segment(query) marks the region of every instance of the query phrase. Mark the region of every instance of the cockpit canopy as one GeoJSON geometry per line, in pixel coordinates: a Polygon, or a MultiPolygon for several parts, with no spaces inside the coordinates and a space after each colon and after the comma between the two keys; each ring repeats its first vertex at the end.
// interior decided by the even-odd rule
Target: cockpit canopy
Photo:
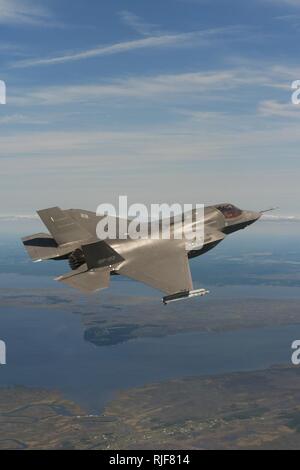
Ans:
{"type": "Polygon", "coordinates": [[[231,204],[221,204],[215,207],[223,214],[226,219],[232,219],[237,217],[241,215],[242,213],[242,211],[238,208],[235,206],[231,204]]]}

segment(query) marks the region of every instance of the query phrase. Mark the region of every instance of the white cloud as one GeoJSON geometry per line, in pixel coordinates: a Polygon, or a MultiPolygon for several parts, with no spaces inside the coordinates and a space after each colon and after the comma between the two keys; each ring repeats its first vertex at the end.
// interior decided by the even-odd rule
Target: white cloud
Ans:
{"type": "Polygon", "coordinates": [[[277,101],[273,100],[265,100],[259,104],[258,111],[262,116],[276,117],[287,118],[300,118],[300,106],[295,105],[291,103],[281,103],[277,101]]]}
{"type": "Polygon", "coordinates": [[[184,110],[178,109],[178,113],[189,118],[193,121],[197,122],[197,121],[201,122],[209,120],[212,120],[216,122],[217,119],[223,119],[227,116],[229,119],[230,115],[231,114],[219,111],[198,111],[184,110]]]}
{"type": "Polygon", "coordinates": [[[45,124],[48,122],[37,118],[35,119],[29,116],[24,115],[20,114],[12,114],[14,115],[9,115],[0,117],[0,125],[22,124],[28,125],[32,125],[32,124],[36,125],[45,124]]]}
{"type": "Polygon", "coordinates": [[[236,76],[235,71],[218,71],[205,73],[201,72],[189,73],[160,75],[152,77],[142,77],[113,80],[109,83],[72,86],[47,87],[31,91],[27,93],[23,91],[16,96],[11,97],[11,103],[20,105],[25,104],[38,105],[36,104],[55,105],[75,102],[94,102],[98,99],[117,97],[121,97],[152,98],[156,96],[160,97],[172,94],[198,93],[209,90],[222,89],[225,85],[231,87],[246,80],[251,80],[251,78],[241,77],[236,76]]]}
{"type": "Polygon", "coordinates": [[[298,65],[297,67],[293,66],[286,66],[278,65],[272,67],[272,72],[273,74],[284,78],[288,80],[291,82],[299,78],[300,76],[300,68],[298,65]]]}
{"type": "Polygon", "coordinates": [[[198,72],[158,75],[150,77],[145,76],[114,80],[106,83],[83,85],[47,87],[28,91],[22,90],[10,98],[11,105],[56,105],[70,103],[94,103],[105,98],[121,97],[146,99],[151,98],[167,99],[171,96],[189,95],[199,96],[209,92],[215,94],[226,91],[225,100],[229,95],[229,90],[240,88],[246,90],[250,87],[268,87],[290,89],[290,84],[285,77],[281,77],[277,72],[258,70],[260,71],[241,69],[226,69],[208,72],[198,72]]]}
{"type": "Polygon", "coordinates": [[[225,199],[234,201],[240,206],[258,208],[268,207],[279,202],[283,213],[297,213],[298,173],[294,166],[282,164],[284,171],[275,163],[291,157],[296,160],[300,143],[299,125],[280,129],[276,128],[238,132],[236,126],[228,130],[226,124],[230,117],[224,116],[224,122],[217,126],[213,122],[207,127],[201,123],[193,127],[189,124],[149,126],[143,130],[103,132],[99,124],[99,130],[87,131],[81,130],[65,132],[54,131],[42,132],[12,132],[2,136],[0,154],[1,168],[0,207],[2,201],[2,214],[9,213],[31,212],[36,206],[47,207],[57,205],[95,208],[105,197],[105,201],[115,201],[116,194],[127,194],[137,200],[152,202],[168,201],[174,197],[175,187],[177,199],[186,202],[218,202],[225,199]],[[261,171],[261,161],[268,170],[261,171]],[[278,189],[274,200],[274,187],[278,189]],[[153,181],[155,181],[155,191],[153,194],[153,181]],[[226,180],[226,191],[222,184],[226,180]],[[247,172],[247,178],[240,177],[247,172]]]}
{"type": "Polygon", "coordinates": [[[152,48],[160,48],[185,45],[197,46],[201,45],[206,46],[208,41],[221,35],[224,42],[224,36],[241,32],[241,28],[235,26],[231,27],[217,28],[207,30],[184,33],[156,35],[130,41],[126,41],[104,46],[101,46],[83,51],[50,58],[41,58],[24,60],[16,62],[11,66],[19,68],[47,65],[52,65],[81,60],[90,58],[129,52],[133,50],[152,48]]]}
{"type": "MultiPolygon", "coordinates": [[[[3,42],[0,45],[0,51],[3,52],[9,52],[11,53],[23,51],[23,47],[18,44],[11,43],[7,43],[3,42]]],[[[1,23],[1,18],[0,21],[1,23]]]]}
{"type": "Polygon", "coordinates": [[[292,21],[290,22],[298,21],[300,19],[300,15],[298,14],[287,14],[289,15],[284,15],[276,16],[275,18],[276,20],[285,21],[292,21]]]}
{"type": "Polygon", "coordinates": [[[300,222],[300,216],[290,215],[273,215],[265,214],[262,216],[262,220],[270,222],[300,222]]]}
{"type": "Polygon", "coordinates": [[[300,6],[300,0],[268,0],[271,1],[274,3],[279,3],[279,4],[281,3],[290,5],[295,6],[300,6]]]}
{"type": "Polygon", "coordinates": [[[290,6],[299,7],[300,5],[300,0],[260,0],[263,1],[265,3],[267,3],[277,5],[286,5],[290,6]]]}
{"type": "Polygon", "coordinates": [[[122,21],[127,25],[137,32],[145,36],[154,35],[154,34],[158,34],[158,29],[157,25],[144,22],[140,17],[130,11],[124,10],[118,13],[122,21]]]}
{"type": "Polygon", "coordinates": [[[5,24],[25,24],[32,25],[45,24],[51,15],[47,9],[39,4],[35,1],[29,0],[0,0],[0,23],[5,24]]]}
{"type": "Polygon", "coordinates": [[[0,218],[1,222],[16,221],[23,221],[34,220],[38,218],[38,216],[33,214],[31,215],[27,215],[9,214],[0,214],[0,218]]]}
{"type": "MultiPolygon", "coordinates": [[[[129,165],[142,168],[146,161],[153,163],[195,161],[217,159],[223,160],[235,158],[239,160],[248,159],[253,159],[253,155],[258,151],[264,153],[264,158],[272,160],[283,152],[287,155],[289,144],[300,144],[299,126],[274,127],[265,129],[246,129],[239,132],[227,126],[228,117],[224,115],[223,124],[216,129],[213,121],[208,125],[203,124],[192,127],[188,121],[187,126],[182,123],[176,126],[159,128],[154,128],[137,131],[104,131],[100,130],[59,132],[60,131],[38,132],[17,132],[1,137],[1,153],[0,157],[4,166],[11,156],[15,165],[15,157],[26,165],[31,160],[30,170],[37,158],[40,170],[44,164],[51,166],[55,161],[55,167],[68,169],[73,166],[87,169],[89,165],[101,162],[103,169],[115,168],[116,163],[125,168],[129,165]]],[[[237,116],[236,122],[240,121],[237,116]]]]}

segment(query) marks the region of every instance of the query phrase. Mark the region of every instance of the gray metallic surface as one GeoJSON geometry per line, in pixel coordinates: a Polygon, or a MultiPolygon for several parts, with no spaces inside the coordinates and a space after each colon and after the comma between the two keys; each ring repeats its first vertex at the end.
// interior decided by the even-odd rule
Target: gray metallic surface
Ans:
{"type": "MultiPolygon", "coordinates": [[[[174,239],[176,233],[178,229],[178,219],[174,218],[171,228],[171,240],[162,239],[162,224],[159,225],[157,239],[152,238],[132,240],[128,235],[126,239],[113,239],[99,241],[96,234],[97,223],[103,218],[92,212],[78,209],[62,210],[56,207],[39,211],[39,215],[51,234],[37,234],[24,238],[23,242],[30,257],[35,261],[54,259],[68,259],[73,271],[56,279],[84,292],[92,292],[109,286],[110,274],[117,273],[139,281],[160,290],[169,296],[173,296],[186,299],[193,290],[193,286],[188,259],[200,255],[213,248],[224,239],[226,235],[242,229],[258,220],[261,216],[262,212],[243,211],[230,204],[224,203],[204,208],[204,220],[198,221],[194,213],[189,213],[195,218],[188,219],[185,226],[187,232],[197,229],[197,224],[204,223],[204,237],[203,244],[198,246],[184,238],[180,240],[174,239]]],[[[118,225],[120,219],[116,219],[118,225]]]]}

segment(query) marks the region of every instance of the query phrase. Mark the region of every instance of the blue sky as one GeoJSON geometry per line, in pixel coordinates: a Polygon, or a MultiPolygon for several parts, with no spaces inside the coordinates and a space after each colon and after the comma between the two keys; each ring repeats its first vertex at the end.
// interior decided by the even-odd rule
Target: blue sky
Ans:
{"type": "Polygon", "coordinates": [[[1,165],[0,214],[31,214],[37,209],[56,205],[94,209],[102,202],[115,202],[119,194],[127,194],[132,202],[186,202],[211,203],[229,200],[245,208],[260,209],[275,205],[280,207],[282,213],[300,215],[299,198],[300,106],[291,105],[291,82],[300,78],[299,52],[300,22],[300,0],[182,0],[140,1],[0,0],[0,78],[7,84],[7,105],[0,105],[0,161],[1,165]]]}

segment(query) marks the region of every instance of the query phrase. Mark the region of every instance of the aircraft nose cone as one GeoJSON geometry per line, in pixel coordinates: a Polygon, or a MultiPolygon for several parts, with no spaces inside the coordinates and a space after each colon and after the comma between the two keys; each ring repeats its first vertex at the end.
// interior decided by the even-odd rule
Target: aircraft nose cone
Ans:
{"type": "Polygon", "coordinates": [[[247,211],[246,216],[249,222],[249,224],[256,222],[262,215],[262,213],[253,211],[247,211]]]}
{"type": "Polygon", "coordinates": [[[261,212],[252,212],[252,217],[255,221],[261,218],[262,214],[261,212]]]}

